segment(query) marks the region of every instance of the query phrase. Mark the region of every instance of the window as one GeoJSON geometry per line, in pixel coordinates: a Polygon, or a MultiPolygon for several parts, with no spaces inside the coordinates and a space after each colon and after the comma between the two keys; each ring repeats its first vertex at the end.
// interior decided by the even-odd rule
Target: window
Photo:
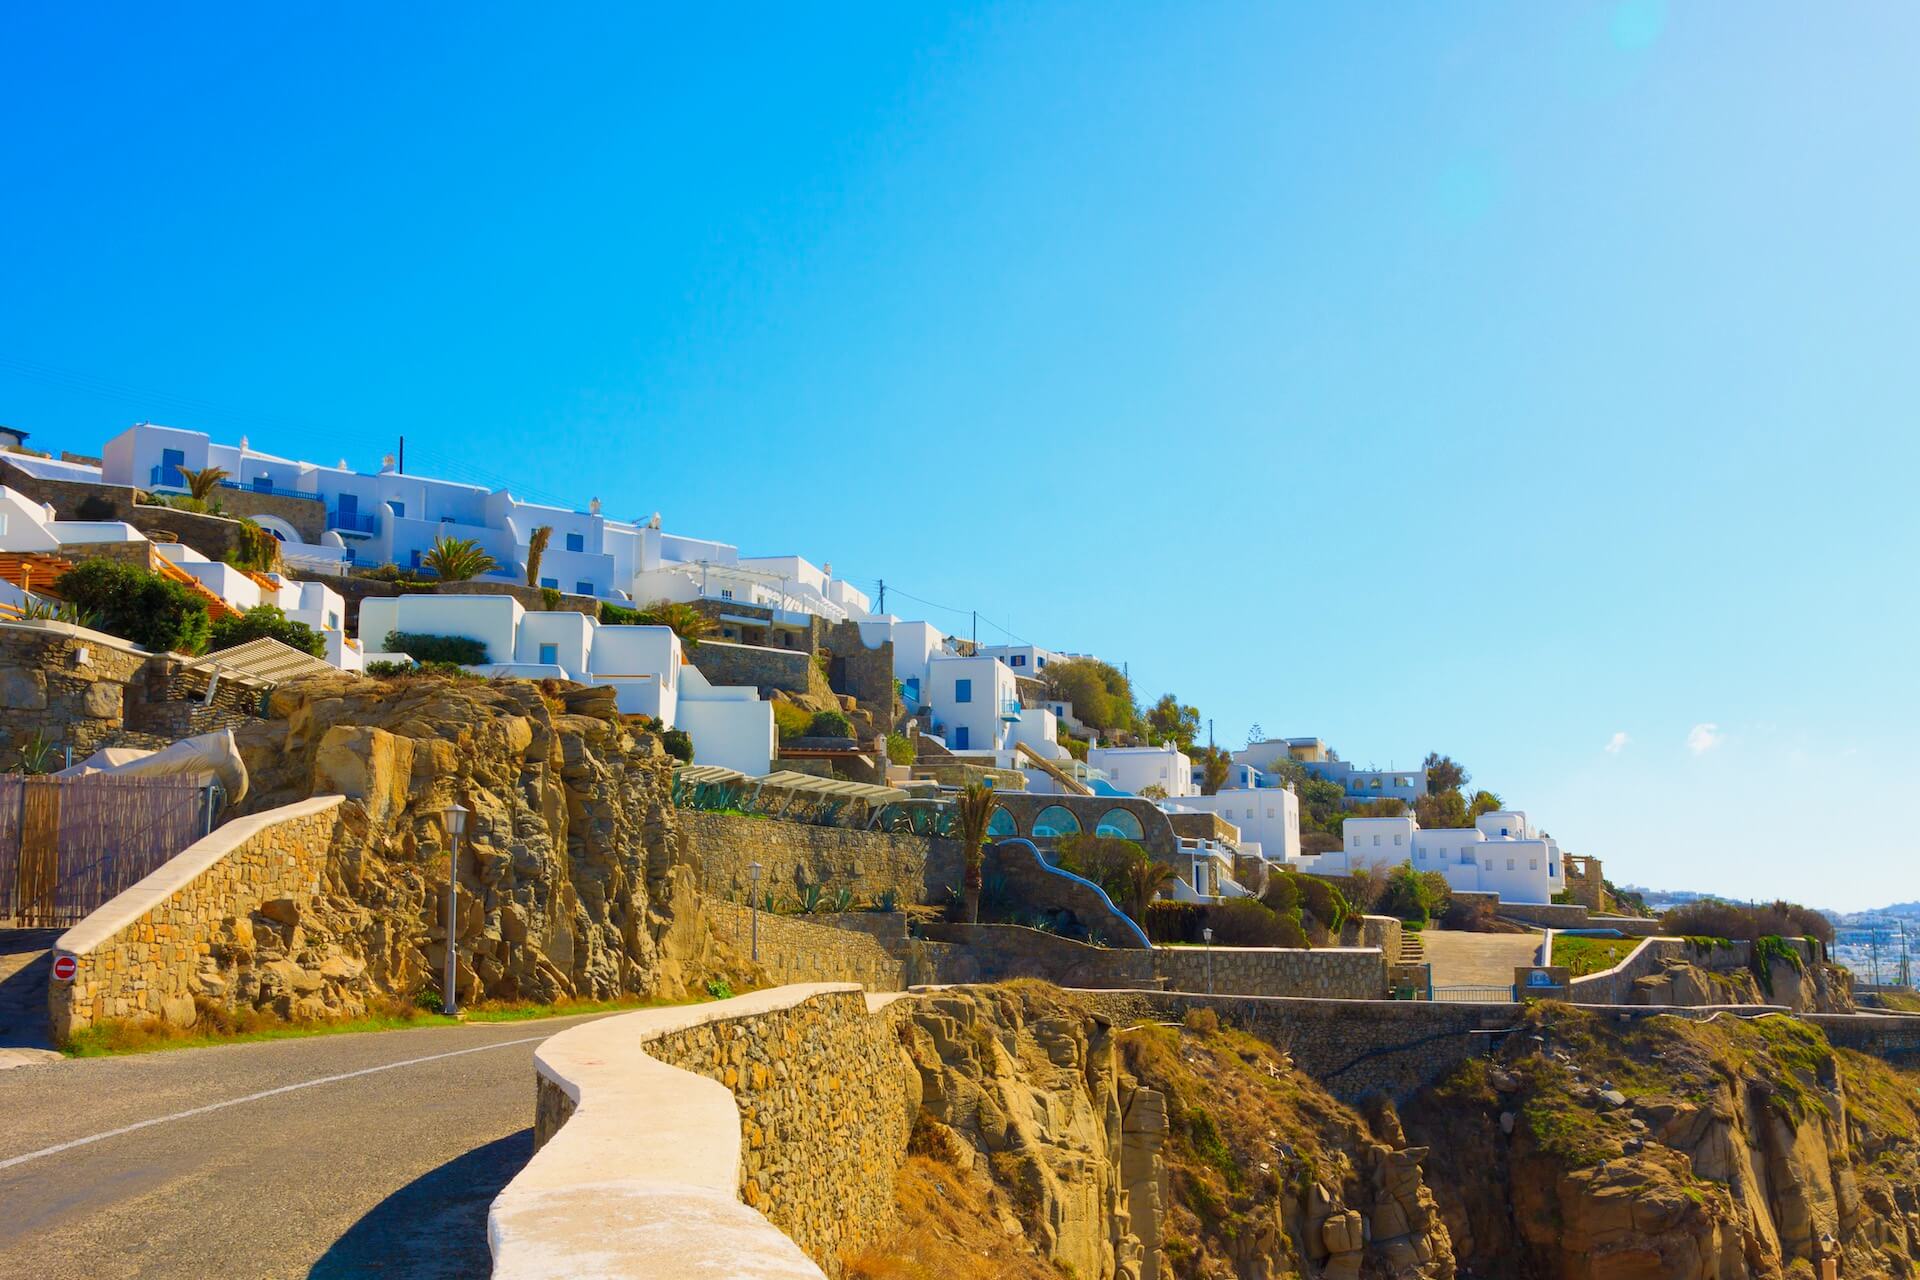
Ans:
{"type": "Polygon", "coordinates": [[[958,703],[971,703],[972,681],[968,679],[957,679],[955,684],[954,701],[958,703]]]}
{"type": "Polygon", "coordinates": [[[1270,820],[1274,819],[1276,815],[1275,808],[1269,807],[1266,812],[1266,817],[1270,820]]]}
{"type": "Polygon", "coordinates": [[[1047,660],[1044,656],[1037,659],[1037,666],[1043,668],[1047,665],[1047,660]]]}
{"type": "Polygon", "coordinates": [[[1031,833],[1035,839],[1057,838],[1078,834],[1083,830],[1078,820],[1069,809],[1060,805],[1052,805],[1043,809],[1034,820],[1031,833]]]}
{"type": "Polygon", "coordinates": [[[554,643],[543,643],[538,646],[538,662],[547,665],[558,665],[558,646],[554,643]]]}
{"type": "Polygon", "coordinates": [[[336,630],[340,630],[340,618],[337,612],[329,611],[326,616],[327,619],[326,624],[327,629],[336,630]]]}
{"type": "Polygon", "coordinates": [[[1404,842],[1403,834],[1396,833],[1393,839],[1394,845],[1397,847],[1401,846],[1404,842]]]}
{"type": "Polygon", "coordinates": [[[1011,666],[1016,667],[1020,667],[1025,665],[1026,659],[1025,655],[1013,655],[1011,659],[1011,666]]]}
{"type": "Polygon", "coordinates": [[[578,595],[594,595],[594,586],[590,581],[580,580],[576,582],[575,590],[578,595]]]}
{"type": "Polygon", "coordinates": [[[1506,869],[1510,872],[1515,870],[1515,860],[1509,857],[1506,861],[1507,864],[1506,869]]]}
{"type": "Polygon", "coordinates": [[[404,518],[405,514],[405,505],[403,501],[395,500],[388,500],[387,504],[391,512],[395,517],[404,518]]]}
{"type": "Polygon", "coordinates": [[[1119,838],[1138,842],[1144,838],[1143,826],[1138,816],[1126,809],[1116,807],[1101,815],[1096,826],[1096,835],[1119,838]]]}
{"type": "Polygon", "coordinates": [[[953,745],[955,749],[960,750],[968,749],[970,745],[970,738],[968,726],[956,726],[953,731],[953,745]]]}
{"type": "Polygon", "coordinates": [[[1538,867],[1538,858],[1529,858],[1529,871],[1537,871],[1538,867]]]}
{"type": "Polygon", "coordinates": [[[987,828],[987,833],[990,838],[1001,840],[1017,836],[1017,826],[1011,814],[1004,807],[996,807],[991,815],[987,828]]]}
{"type": "Polygon", "coordinates": [[[565,540],[565,549],[570,552],[584,552],[584,538],[582,534],[576,532],[567,534],[565,540]]]}
{"type": "Polygon", "coordinates": [[[1557,878],[1557,863],[1549,860],[1549,878],[1557,878]]]}
{"type": "Polygon", "coordinates": [[[273,487],[270,475],[261,474],[254,477],[253,488],[255,492],[270,493],[273,487]]]}
{"type": "Polygon", "coordinates": [[[421,566],[422,554],[420,550],[414,549],[411,553],[411,567],[418,569],[421,566]]]}
{"type": "Polygon", "coordinates": [[[1507,837],[1509,833],[1507,827],[1501,827],[1499,833],[1502,838],[1507,837]]]}
{"type": "Polygon", "coordinates": [[[1484,869],[1488,871],[1493,870],[1494,863],[1492,857],[1487,857],[1484,861],[1484,869]]]}
{"type": "Polygon", "coordinates": [[[722,588],[719,593],[721,598],[726,600],[730,600],[734,599],[733,592],[730,588],[722,588]]]}
{"type": "Polygon", "coordinates": [[[1382,843],[1380,835],[1376,834],[1372,837],[1372,843],[1374,847],[1379,847],[1382,843]]]}
{"type": "Polygon", "coordinates": [[[559,584],[557,579],[553,578],[542,578],[540,582],[541,587],[545,588],[558,589],[559,584]]]}

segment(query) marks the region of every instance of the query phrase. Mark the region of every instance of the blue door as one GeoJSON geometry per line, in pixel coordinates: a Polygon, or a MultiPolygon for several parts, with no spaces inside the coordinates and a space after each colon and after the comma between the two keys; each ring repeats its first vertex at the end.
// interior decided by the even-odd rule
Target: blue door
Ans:
{"type": "Polygon", "coordinates": [[[958,750],[966,750],[969,746],[969,731],[967,726],[955,726],[954,731],[954,748],[958,750]]]}
{"type": "Polygon", "coordinates": [[[184,461],[184,450],[164,447],[161,468],[161,483],[169,485],[184,485],[184,478],[181,474],[180,468],[184,461]]]}

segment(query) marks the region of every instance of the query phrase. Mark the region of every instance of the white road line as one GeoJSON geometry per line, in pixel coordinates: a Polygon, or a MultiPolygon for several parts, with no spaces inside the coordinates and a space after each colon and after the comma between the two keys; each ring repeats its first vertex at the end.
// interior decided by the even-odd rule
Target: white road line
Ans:
{"type": "Polygon", "coordinates": [[[222,1109],[314,1087],[424,1063],[507,1047],[534,1043],[548,1039],[550,1035],[540,1035],[408,1059],[287,1085],[139,1122],[97,1134],[72,1140],[0,1161],[0,1171],[83,1146],[131,1133],[149,1127],[211,1113],[222,1109]]]}

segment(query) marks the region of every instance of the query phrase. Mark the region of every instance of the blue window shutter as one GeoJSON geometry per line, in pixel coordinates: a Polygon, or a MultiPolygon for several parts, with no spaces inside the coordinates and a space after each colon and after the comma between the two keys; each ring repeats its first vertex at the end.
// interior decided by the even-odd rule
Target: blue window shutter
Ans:
{"type": "Polygon", "coordinates": [[[955,703],[967,703],[971,701],[971,679],[957,679],[955,686],[955,703]]]}
{"type": "Polygon", "coordinates": [[[543,664],[557,665],[557,644],[540,644],[538,652],[538,661],[543,664]]]}
{"type": "Polygon", "coordinates": [[[576,593],[583,595],[592,595],[594,592],[593,584],[588,581],[576,581],[576,593]]]}
{"type": "Polygon", "coordinates": [[[566,538],[566,550],[573,552],[580,552],[584,550],[584,539],[581,533],[567,533],[566,538]]]}

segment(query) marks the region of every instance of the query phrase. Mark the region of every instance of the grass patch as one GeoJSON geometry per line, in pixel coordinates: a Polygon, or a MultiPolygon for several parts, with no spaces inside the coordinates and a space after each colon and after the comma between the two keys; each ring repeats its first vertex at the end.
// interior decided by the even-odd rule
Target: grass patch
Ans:
{"type": "Polygon", "coordinates": [[[1552,964],[1569,968],[1573,977],[1582,977],[1610,970],[1626,960],[1640,944],[1640,939],[1610,939],[1555,935],[1552,948],[1552,964]]]}
{"type": "Polygon", "coordinates": [[[512,1023],[652,1007],[679,1002],[648,1001],[636,998],[539,1004],[531,1002],[503,1002],[468,1008],[455,1017],[397,1003],[359,1018],[294,1023],[256,1010],[237,1014],[203,1003],[199,1022],[192,1028],[181,1028],[152,1017],[104,1022],[78,1033],[61,1050],[70,1058],[87,1058],[345,1034],[392,1031],[473,1023],[512,1023]]]}

